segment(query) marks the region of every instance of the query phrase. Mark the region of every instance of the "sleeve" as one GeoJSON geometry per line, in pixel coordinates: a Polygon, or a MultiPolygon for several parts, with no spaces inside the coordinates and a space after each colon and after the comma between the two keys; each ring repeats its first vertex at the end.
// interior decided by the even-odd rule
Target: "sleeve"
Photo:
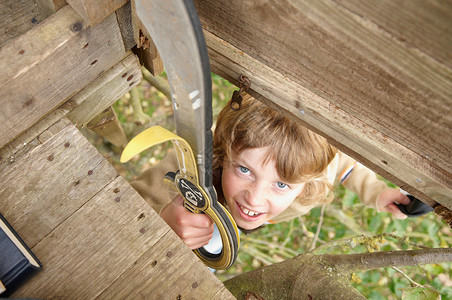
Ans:
{"type": "Polygon", "coordinates": [[[171,189],[168,185],[164,183],[164,177],[166,173],[171,171],[174,172],[178,169],[177,157],[174,151],[172,151],[158,164],[147,169],[138,176],[137,178],[130,182],[131,186],[139,193],[154,210],[158,213],[172,200],[171,195],[171,189]]]}
{"type": "Polygon", "coordinates": [[[338,152],[339,158],[338,166],[336,174],[336,179],[344,186],[357,194],[360,199],[365,205],[378,209],[378,198],[381,192],[389,188],[385,182],[379,179],[375,173],[350,157],[341,152],[338,152]]]}

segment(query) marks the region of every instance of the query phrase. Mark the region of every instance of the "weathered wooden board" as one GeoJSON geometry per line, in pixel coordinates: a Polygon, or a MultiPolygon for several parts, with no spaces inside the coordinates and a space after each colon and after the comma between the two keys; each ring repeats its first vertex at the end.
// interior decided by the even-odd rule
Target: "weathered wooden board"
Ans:
{"type": "Polygon", "coordinates": [[[382,0],[378,1],[340,0],[336,0],[342,6],[363,17],[371,22],[379,25],[381,29],[392,35],[407,46],[416,48],[444,64],[449,68],[452,68],[452,51],[448,51],[452,48],[451,20],[452,2],[448,1],[436,1],[414,0],[402,1],[382,0]]]}
{"type": "Polygon", "coordinates": [[[0,3],[0,47],[7,43],[7,41],[24,33],[48,17],[51,13],[42,9],[40,5],[31,1],[25,0],[2,0],[0,3]]]}
{"type": "Polygon", "coordinates": [[[89,26],[94,26],[100,23],[113,13],[118,9],[128,2],[128,0],[67,0],[67,2],[84,20],[89,26]]]}
{"type": "Polygon", "coordinates": [[[53,134],[40,133],[62,118],[67,115],[70,120],[75,124],[80,127],[88,123],[96,114],[100,113],[111,105],[115,101],[135,85],[141,78],[141,73],[137,58],[129,51],[127,56],[116,65],[103,73],[97,78],[83,89],[34,125],[0,150],[0,173],[4,169],[8,167],[8,161],[13,161],[22,154],[37,146],[45,140],[43,135],[50,136],[53,134]]]}
{"type": "MultiPolygon", "coordinates": [[[[198,260],[184,260],[185,252],[185,247],[181,247],[179,242],[176,243],[176,238],[161,238],[154,247],[143,255],[137,262],[137,267],[129,270],[122,275],[119,279],[115,281],[114,285],[99,297],[100,299],[110,299],[114,298],[123,299],[191,299],[189,295],[204,295],[192,299],[231,299],[231,296],[222,284],[220,285],[212,286],[211,282],[215,276],[212,272],[209,274],[204,273],[205,266],[198,260]],[[225,293],[224,298],[218,298],[218,293],[225,293]],[[150,282],[150,278],[159,278],[159,280],[154,280],[150,282]],[[173,284],[161,284],[165,282],[173,282],[173,284]]],[[[175,232],[171,231],[166,234],[173,236],[175,232]]]]}
{"type": "Polygon", "coordinates": [[[87,27],[79,15],[69,6],[65,6],[43,22],[7,44],[0,51],[1,62],[0,85],[0,121],[2,125],[0,129],[0,148],[30,127],[47,114],[84,87],[101,73],[117,63],[124,57],[125,53],[119,28],[114,14],[95,27],[87,27]]]}
{"type": "Polygon", "coordinates": [[[227,300],[233,298],[220,282],[152,209],[79,132],[74,125],[63,120],[44,136],[45,141],[27,154],[20,157],[4,172],[0,173],[0,203],[1,211],[44,265],[43,269],[12,296],[44,299],[63,298],[80,299],[107,298],[112,299],[133,298],[143,295],[182,295],[183,299],[215,299],[216,294],[223,294],[227,300]],[[185,273],[185,284],[176,284],[176,278],[180,280],[185,273]]]}
{"type": "Polygon", "coordinates": [[[125,147],[128,141],[124,131],[113,108],[114,107],[109,107],[91,121],[89,122],[87,127],[101,136],[117,147],[125,147]]]}
{"type": "Polygon", "coordinates": [[[132,49],[136,44],[133,34],[133,30],[131,10],[131,2],[128,2],[123,6],[115,12],[117,17],[123,40],[125,49],[128,50],[128,49],[132,49]]]}
{"type": "Polygon", "coordinates": [[[57,226],[70,216],[117,176],[115,170],[78,131],[73,129],[71,125],[64,128],[57,137],[47,141],[35,148],[26,155],[19,158],[0,174],[1,187],[0,192],[0,205],[2,212],[9,221],[22,235],[25,241],[30,247],[34,246],[46,236],[57,226]]]}
{"type": "MultiPolygon", "coordinates": [[[[405,44],[402,37],[390,35],[377,23],[378,19],[370,20],[342,6],[334,1],[315,1],[255,2],[232,1],[226,4],[221,1],[195,1],[205,31],[213,71],[235,83],[240,73],[250,77],[252,84],[252,93],[276,108],[286,111],[315,131],[325,136],[340,149],[355,157],[385,177],[427,202],[436,201],[452,208],[452,82],[452,70],[439,60],[414,47],[415,43],[405,44]]],[[[433,26],[438,30],[452,27],[452,10],[442,11],[450,18],[442,18],[443,26],[433,26]]],[[[416,15],[423,18],[411,26],[420,26],[435,16],[416,15]]]]}
{"type": "Polygon", "coordinates": [[[140,82],[142,78],[141,67],[138,58],[129,50],[128,55],[121,61],[99,76],[82,90],[68,100],[75,109],[68,113],[68,118],[79,127],[85,126],[95,117],[100,114],[140,82]]]}
{"type": "Polygon", "coordinates": [[[163,62],[159,54],[156,46],[147,30],[143,25],[140,19],[137,17],[135,1],[131,0],[131,10],[132,20],[133,36],[137,46],[137,54],[143,64],[149,71],[149,72],[155,76],[163,72],[164,70],[163,62]]]}
{"type": "Polygon", "coordinates": [[[48,17],[63,7],[67,4],[66,0],[36,0],[32,2],[37,4],[36,5],[40,7],[40,10],[44,12],[48,17]]]}

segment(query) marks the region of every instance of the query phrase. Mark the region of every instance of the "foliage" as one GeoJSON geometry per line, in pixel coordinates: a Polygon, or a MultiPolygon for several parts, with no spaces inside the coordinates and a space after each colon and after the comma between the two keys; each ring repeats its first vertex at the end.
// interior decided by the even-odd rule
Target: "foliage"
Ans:
{"type": "MultiPolygon", "coordinates": [[[[216,272],[217,277],[224,280],[265,265],[281,261],[309,251],[316,251],[323,253],[350,253],[363,252],[378,248],[382,250],[413,249],[417,247],[452,247],[452,231],[433,213],[417,218],[402,220],[393,219],[389,214],[378,212],[363,205],[355,194],[339,186],[336,191],[336,199],[330,206],[314,208],[308,215],[287,222],[267,225],[262,229],[249,235],[242,234],[237,262],[230,269],[216,272]],[[391,234],[383,239],[372,244],[356,237],[361,235],[370,236],[385,234],[391,234]],[[338,241],[353,241],[355,237],[355,242],[342,243],[338,241]]],[[[437,299],[427,295],[435,295],[435,290],[440,293],[443,299],[452,299],[452,269],[450,264],[404,267],[403,270],[388,268],[354,274],[353,284],[367,299],[437,299]],[[428,285],[435,289],[427,289],[428,285]]],[[[144,81],[135,89],[138,89],[144,113],[150,116],[151,121],[144,124],[135,124],[129,93],[115,103],[114,107],[129,140],[147,127],[158,124],[168,129],[173,130],[171,102],[154,87],[144,81]]],[[[91,141],[110,161],[122,176],[129,180],[135,177],[143,170],[161,160],[172,147],[168,143],[153,147],[125,165],[118,163],[122,149],[116,148],[91,133],[85,132],[91,141]]],[[[215,117],[237,88],[218,76],[213,74],[213,111],[215,117]]]]}

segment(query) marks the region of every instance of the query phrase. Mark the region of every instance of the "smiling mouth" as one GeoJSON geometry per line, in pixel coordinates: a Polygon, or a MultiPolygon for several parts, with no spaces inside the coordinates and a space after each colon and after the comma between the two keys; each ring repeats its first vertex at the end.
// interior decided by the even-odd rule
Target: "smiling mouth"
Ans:
{"type": "Polygon", "coordinates": [[[247,215],[251,217],[255,217],[261,215],[261,213],[249,210],[243,206],[239,204],[238,204],[242,212],[247,215]]]}

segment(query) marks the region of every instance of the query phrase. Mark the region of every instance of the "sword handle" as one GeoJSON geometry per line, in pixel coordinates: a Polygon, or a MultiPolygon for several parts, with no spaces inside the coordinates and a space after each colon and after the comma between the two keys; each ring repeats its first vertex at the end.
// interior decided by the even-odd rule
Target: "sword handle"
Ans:
{"type": "Polygon", "coordinates": [[[238,231],[237,227],[231,215],[216,199],[216,192],[214,198],[208,197],[206,192],[198,185],[188,180],[184,177],[179,172],[168,172],[165,176],[165,182],[177,190],[184,197],[184,207],[189,211],[197,214],[204,213],[210,217],[218,228],[222,241],[223,247],[221,252],[217,254],[213,254],[207,251],[204,247],[193,250],[204,262],[208,266],[215,269],[227,269],[233,264],[237,256],[239,244],[238,231]]]}
{"type": "Polygon", "coordinates": [[[184,206],[190,211],[194,213],[205,213],[212,219],[217,226],[222,240],[223,247],[222,251],[218,254],[209,253],[206,249],[202,248],[193,250],[207,266],[216,269],[225,269],[230,267],[235,261],[240,243],[238,229],[234,220],[230,214],[217,200],[217,194],[212,186],[207,193],[201,186],[199,182],[197,168],[192,149],[186,141],[180,137],[160,126],[153,126],[140,133],[131,140],[125,148],[121,156],[121,162],[126,162],[136,155],[152,146],[171,140],[176,151],[179,167],[179,172],[170,172],[166,174],[164,181],[177,190],[184,198],[184,206]]]}

